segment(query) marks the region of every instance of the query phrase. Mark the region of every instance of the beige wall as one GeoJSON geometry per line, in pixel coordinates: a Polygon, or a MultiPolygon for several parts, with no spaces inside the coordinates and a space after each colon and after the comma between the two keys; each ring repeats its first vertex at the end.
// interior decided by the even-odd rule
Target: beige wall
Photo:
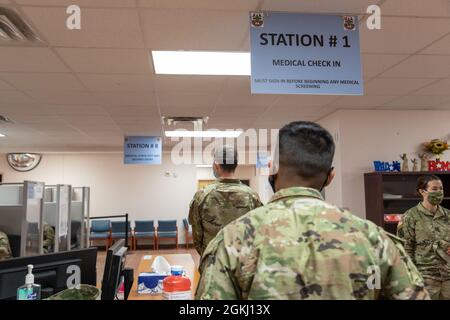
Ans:
{"type": "MultiPolygon", "coordinates": [[[[27,173],[22,173],[12,170],[7,163],[4,154],[0,154],[0,171],[3,175],[4,182],[19,182],[25,180],[43,181],[47,184],[65,183],[74,186],[89,186],[91,190],[91,216],[102,216],[129,213],[132,221],[139,219],[178,219],[180,242],[184,242],[184,230],[182,226],[182,219],[188,216],[188,205],[197,188],[197,179],[213,179],[212,168],[197,168],[193,165],[172,165],[169,155],[164,155],[162,166],[138,165],[123,165],[123,154],[117,153],[89,154],[67,154],[44,154],[41,162],[37,168],[27,173]]],[[[254,174],[254,166],[240,166],[237,172],[238,178],[251,179],[251,185],[257,187],[254,174]]]]}
{"type": "MultiPolygon", "coordinates": [[[[341,177],[334,188],[339,189],[333,196],[333,201],[337,203],[341,202],[341,206],[347,207],[354,213],[365,218],[364,180],[363,176],[365,172],[370,172],[374,170],[372,161],[377,160],[388,161],[399,160],[399,154],[407,153],[409,158],[417,157],[417,152],[421,151],[421,143],[434,138],[450,139],[450,111],[426,111],[408,110],[400,111],[378,110],[341,110],[321,120],[321,124],[332,132],[336,129],[335,123],[339,124],[339,130],[340,165],[335,168],[340,171],[341,177]]],[[[450,160],[450,152],[443,156],[443,160],[450,160]]],[[[327,188],[327,196],[332,188],[327,188]]]]}

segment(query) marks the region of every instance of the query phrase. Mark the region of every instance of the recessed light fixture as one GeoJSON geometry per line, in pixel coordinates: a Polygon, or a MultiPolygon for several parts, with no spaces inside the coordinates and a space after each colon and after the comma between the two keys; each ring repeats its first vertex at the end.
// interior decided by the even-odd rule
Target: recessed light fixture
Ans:
{"type": "Polygon", "coordinates": [[[212,131],[214,130],[208,131],[191,131],[181,130],[178,130],[174,131],[165,131],[165,135],[168,137],[180,137],[203,138],[236,138],[242,134],[242,131],[238,130],[234,131],[212,131]]]}
{"type": "Polygon", "coordinates": [[[251,73],[250,52],[228,52],[206,51],[152,51],[153,64],[155,69],[156,74],[194,75],[237,75],[250,76],[251,73]]]}

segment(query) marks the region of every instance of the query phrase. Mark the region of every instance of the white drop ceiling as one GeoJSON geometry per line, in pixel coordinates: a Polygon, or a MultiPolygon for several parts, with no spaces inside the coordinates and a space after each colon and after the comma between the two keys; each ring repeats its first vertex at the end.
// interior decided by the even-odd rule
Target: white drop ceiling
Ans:
{"type": "Polygon", "coordinates": [[[162,135],[164,130],[160,116],[209,116],[208,128],[226,129],[241,128],[276,128],[294,119],[317,120],[339,109],[450,110],[450,0],[314,0],[62,0],[0,0],[0,4],[13,8],[27,21],[44,41],[43,45],[13,45],[0,42],[0,113],[16,121],[14,125],[0,125],[0,132],[7,136],[0,139],[0,150],[120,150],[124,135],[139,134],[162,135]],[[365,87],[365,96],[251,95],[249,76],[187,76],[155,75],[149,55],[149,50],[208,50],[249,51],[248,12],[256,10],[327,13],[364,14],[369,4],[380,4],[382,11],[382,30],[370,31],[362,24],[360,33],[365,87]],[[82,8],[82,30],[67,30],[66,25],[66,6],[77,3],[82,8]]]}

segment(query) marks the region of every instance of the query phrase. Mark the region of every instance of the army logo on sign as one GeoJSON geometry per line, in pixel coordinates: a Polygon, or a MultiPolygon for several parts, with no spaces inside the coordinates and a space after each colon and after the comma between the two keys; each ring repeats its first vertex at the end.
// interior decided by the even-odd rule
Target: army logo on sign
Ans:
{"type": "Polygon", "coordinates": [[[355,30],[356,28],[355,22],[355,18],[352,16],[345,16],[343,17],[344,25],[344,30],[351,31],[351,30],[355,30]]]}
{"type": "Polygon", "coordinates": [[[251,23],[252,27],[263,27],[264,25],[264,14],[262,13],[252,12],[251,15],[251,23]]]}

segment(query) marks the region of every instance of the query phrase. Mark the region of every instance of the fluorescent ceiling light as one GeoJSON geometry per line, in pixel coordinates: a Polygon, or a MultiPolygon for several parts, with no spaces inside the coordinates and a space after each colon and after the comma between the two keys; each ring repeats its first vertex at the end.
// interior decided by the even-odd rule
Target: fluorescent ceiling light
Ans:
{"type": "Polygon", "coordinates": [[[0,137],[4,137],[6,136],[0,133],[0,137]]]}
{"type": "Polygon", "coordinates": [[[210,168],[213,166],[210,164],[205,164],[201,165],[196,165],[197,168],[210,168]]]}
{"type": "Polygon", "coordinates": [[[155,69],[156,74],[198,75],[241,75],[250,76],[251,73],[250,52],[212,52],[190,51],[152,51],[153,64],[155,69]]]}
{"type": "Polygon", "coordinates": [[[165,131],[165,135],[168,137],[181,137],[204,138],[236,138],[242,134],[242,131],[239,130],[235,131],[212,131],[214,130],[208,131],[191,131],[181,130],[178,130],[174,131],[165,131]]]}

